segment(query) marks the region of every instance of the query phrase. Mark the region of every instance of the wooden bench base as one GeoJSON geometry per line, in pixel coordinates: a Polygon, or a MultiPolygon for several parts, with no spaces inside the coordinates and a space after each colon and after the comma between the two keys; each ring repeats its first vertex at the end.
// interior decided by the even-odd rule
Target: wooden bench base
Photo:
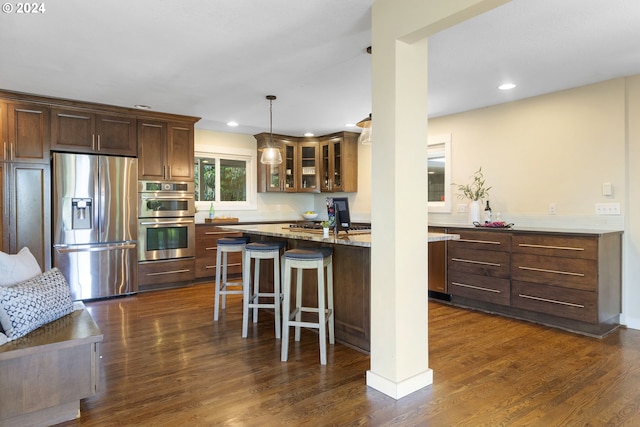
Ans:
{"type": "Polygon", "coordinates": [[[99,367],[98,343],[102,341],[103,336],[87,310],[83,309],[74,312],[42,327],[16,340],[0,346],[0,382],[2,386],[2,397],[0,401],[0,426],[38,426],[51,425],[79,417],[79,400],[96,394],[98,385],[99,367]]]}

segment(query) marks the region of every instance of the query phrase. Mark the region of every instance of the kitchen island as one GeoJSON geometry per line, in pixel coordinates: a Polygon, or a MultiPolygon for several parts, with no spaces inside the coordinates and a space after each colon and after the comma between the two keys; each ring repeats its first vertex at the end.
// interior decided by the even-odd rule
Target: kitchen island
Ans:
{"type": "MultiPolygon", "coordinates": [[[[323,238],[322,230],[298,228],[292,223],[270,224],[222,225],[218,226],[225,231],[241,232],[253,241],[286,241],[288,250],[299,247],[328,246],[333,247],[335,334],[336,340],[353,348],[366,352],[370,351],[370,261],[371,233],[364,231],[340,232],[337,237],[330,233],[330,238],[323,238]]],[[[273,266],[267,268],[261,267],[261,291],[267,292],[272,291],[273,266]]],[[[441,233],[425,233],[428,242],[456,239],[458,235],[441,233]]],[[[303,300],[304,305],[312,306],[317,303],[315,288],[305,294],[303,300]]],[[[305,271],[304,282],[315,287],[318,279],[313,271],[305,271]]]]}

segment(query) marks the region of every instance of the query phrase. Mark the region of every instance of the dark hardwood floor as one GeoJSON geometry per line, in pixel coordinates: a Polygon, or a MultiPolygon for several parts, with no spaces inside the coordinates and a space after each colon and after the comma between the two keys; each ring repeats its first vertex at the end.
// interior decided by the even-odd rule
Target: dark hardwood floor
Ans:
{"type": "Polygon", "coordinates": [[[219,322],[213,323],[213,290],[210,283],[186,288],[143,293],[136,296],[85,303],[104,334],[99,394],[81,402],[81,417],[60,426],[270,426],[274,425],[315,426],[333,425],[346,426],[640,426],[640,331],[620,329],[600,340],[532,324],[452,307],[438,302],[429,302],[429,364],[434,372],[434,384],[398,401],[365,386],[365,373],[369,366],[368,356],[339,344],[329,346],[327,366],[320,366],[316,333],[303,331],[301,342],[290,345],[290,361],[280,363],[280,342],[274,339],[273,316],[261,313],[259,324],[250,329],[248,339],[241,339],[241,299],[232,297],[219,322]]]}

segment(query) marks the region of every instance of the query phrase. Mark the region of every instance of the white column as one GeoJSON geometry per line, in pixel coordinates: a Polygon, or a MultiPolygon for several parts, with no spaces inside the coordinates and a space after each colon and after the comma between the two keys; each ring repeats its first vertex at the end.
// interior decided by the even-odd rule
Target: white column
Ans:
{"type": "Polygon", "coordinates": [[[367,385],[397,399],[432,383],[433,375],[428,362],[427,283],[427,62],[427,36],[505,2],[504,0],[377,0],[373,7],[372,61],[373,95],[372,189],[371,206],[372,232],[371,269],[371,366],[367,374],[367,385]]]}

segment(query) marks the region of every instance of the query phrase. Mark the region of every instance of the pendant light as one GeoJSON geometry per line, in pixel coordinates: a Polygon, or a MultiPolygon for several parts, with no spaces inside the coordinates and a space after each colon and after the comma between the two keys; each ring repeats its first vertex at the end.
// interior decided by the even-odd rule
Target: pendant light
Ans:
{"type": "Polygon", "coordinates": [[[371,114],[362,120],[355,125],[363,129],[357,141],[365,145],[368,145],[372,143],[372,118],[371,114]]]}
{"type": "Polygon", "coordinates": [[[272,114],[272,103],[277,97],[273,95],[267,95],[266,97],[269,101],[270,107],[270,130],[269,139],[267,143],[266,147],[263,148],[261,157],[260,161],[262,164],[273,165],[277,165],[283,162],[280,150],[273,144],[273,137],[272,114]]]}

